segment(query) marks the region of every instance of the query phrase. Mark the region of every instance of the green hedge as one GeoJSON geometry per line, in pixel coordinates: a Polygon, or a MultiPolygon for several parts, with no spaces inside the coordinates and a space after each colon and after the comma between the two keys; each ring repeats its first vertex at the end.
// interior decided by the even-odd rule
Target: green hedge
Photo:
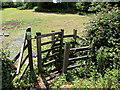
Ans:
{"type": "Polygon", "coordinates": [[[93,58],[92,57],[93,62],[95,62],[96,67],[100,73],[101,71],[102,75],[106,69],[109,68],[113,69],[114,68],[118,68],[118,67],[120,64],[119,62],[120,58],[120,9],[118,7],[114,7],[113,9],[110,8],[106,9],[103,11],[99,13],[98,14],[95,20],[91,21],[90,25],[88,29],[87,37],[91,42],[92,49],[91,53],[93,58]]]}

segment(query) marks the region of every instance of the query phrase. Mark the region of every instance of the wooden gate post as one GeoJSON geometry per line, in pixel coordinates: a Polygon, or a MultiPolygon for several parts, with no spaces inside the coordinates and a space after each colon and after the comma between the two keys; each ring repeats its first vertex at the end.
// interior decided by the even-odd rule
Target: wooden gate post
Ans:
{"type": "MultiPolygon", "coordinates": [[[[52,41],[55,40],[55,35],[52,35],[52,41]]],[[[52,54],[56,53],[55,52],[54,48],[52,51],[52,54]]],[[[52,46],[54,43],[53,41],[52,46]]],[[[51,31],[54,32],[56,31],[51,31]]]]}
{"type": "Polygon", "coordinates": [[[33,71],[33,65],[32,52],[32,47],[31,34],[31,28],[29,26],[26,31],[27,38],[28,50],[29,63],[30,67],[30,71],[33,71]]]}
{"type": "Polygon", "coordinates": [[[73,39],[74,37],[74,42],[73,47],[75,47],[76,42],[77,30],[75,29],[73,29],[73,36],[74,34],[73,39]]]}
{"type": "Polygon", "coordinates": [[[36,33],[36,37],[37,49],[37,54],[38,66],[38,74],[42,73],[43,69],[42,71],[42,63],[41,59],[42,61],[41,48],[41,33],[39,32],[36,33]]]}
{"type": "Polygon", "coordinates": [[[67,72],[67,68],[69,61],[70,48],[70,42],[66,42],[65,44],[64,51],[64,57],[63,62],[62,73],[66,73],[67,72]]]}
{"type": "Polygon", "coordinates": [[[64,29],[61,29],[61,33],[60,38],[61,38],[60,43],[60,55],[59,58],[61,62],[62,60],[62,53],[63,55],[62,49],[63,45],[63,41],[64,29]]]}

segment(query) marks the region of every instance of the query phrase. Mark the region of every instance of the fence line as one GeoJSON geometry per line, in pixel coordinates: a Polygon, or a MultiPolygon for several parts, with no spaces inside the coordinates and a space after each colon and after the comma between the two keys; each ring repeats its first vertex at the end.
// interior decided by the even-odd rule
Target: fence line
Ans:
{"type": "MultiPolygon", "coordinates": [[[[70,54],[74,52],[75,53],[81,51],[88,50],[92,49],[88,46],[87,46],[76,48],[75,47],[77,44],[78,46],[80,45],[77,41],[77,39],[82,41],[87,42],[87,40],[83,38],[78,36],[77,34],[77,30],[74,29],[73,32],[73,34],[69,35],[64,35],[64,31],[62,28],[60,32],[58,32],[52,31],[51,33],[41,34],[41,32],[37,32],[35,37],[33,39],[31,36],[31,28],[27,28],[25,35],[23,44],[21,50],[12,60],[15,62],[19,61],[18,62],[17,70],[16,74],[20,74],[19,78],[20,80],[28,68],[29,66],[30,68],[30,72],[32,72],[34,71],[33,68],[32,46],[32,40],[35,39],[36,39],[37,51],[37,59],[38,75],[40,75],[40,77],[44,79],[41,75],[46,72],[44,69],[44,67],[49,67],[47,66],[52,65],[55,67],[49,72],[54,73],[58,72],[57,73],[57,75],[61,73],[66,73],[68,69],[72,69],[76,67],[85,66],[85,64],[81,64],[69,66],[71,62],[81,60],[85,60],[91,57],[87,55],[85,56],[76,57],[70,58],[70,54]],[[42,38],[46,37],[50,36],[51,36],[51,40],[46,42],[42,42],[42,38]],[[74,40],[70,42],[63,42],[64,38],[70,38],[68,37],[72,37],[74,40]],[[51,47],[47,49],[43,50],[42,51],[42,46],[47,44],[51,44],[51,47]],[[23,59],[23,56],[24,52],[27,48],[28,52],[29,53],[25,55],[23,59]],[[26,65],[23,71],[20,72],[20,71],[24,64],[25,65],[26,65]],[[45,62],[42,61],[52,58],[52,60],[45,62]],[[42,57],[43,52],[44,53],[47,53],[45,57],[42,57]],[[27,65],[24,63],[28,60],[29,60],[27,64],[27,65]],[[70,48],[71,43],[73,46],[73,48],[70,48]]],[[[48,81],[44,80],[42,81],[46,81],[46,82],[48,81]]]]}

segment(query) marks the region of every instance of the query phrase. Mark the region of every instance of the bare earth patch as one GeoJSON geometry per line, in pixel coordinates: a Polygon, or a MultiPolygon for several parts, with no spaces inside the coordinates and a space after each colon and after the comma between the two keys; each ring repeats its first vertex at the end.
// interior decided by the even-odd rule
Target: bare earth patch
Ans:
{"type": "Polygon", "coordinates": [[[4,24],[2,24],[2,30],[7,30],[11,29],[20,28],[20,22],[16,21],[10,21],[4,24]]]}

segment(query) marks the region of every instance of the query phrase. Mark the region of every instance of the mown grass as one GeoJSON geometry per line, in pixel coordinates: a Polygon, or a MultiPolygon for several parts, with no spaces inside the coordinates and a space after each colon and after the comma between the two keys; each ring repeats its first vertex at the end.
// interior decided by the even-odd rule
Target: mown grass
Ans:
{"type": "Polygon", "coordinates": [[[36,31],[37,32],[47,33],[53,30],[57,31],[61,29],[65,29],[65,33],[72,33],[72,29],[78,29],[80,33],[81,32],[83,31],[86,25],[83,24],[87,22],[91,19],[91,16],[85,16],[74,14],[63,14],[47,13],[42,13],[34,12],[34,10],[18,10],[15,8],[10,8],[2,10],[2,22],[3,26],[8,23],[8,25],[7,27],[11,27],[13,26],[10,26],[9,22],[13,21],[14,22],[18,23],[17,26],[12,25],[14,26],[13,27],[15,27],[10,30],[9,29],[7,30],[2,31],[5,32],[9,32],[11,35],[10,31],[11,32],[14,30],[20,31],[20,29],[25,28],[28,26],[31,26],[32,30],[32,32],[34,35],[36,31]],[[18,26],[20,27],[17,27],[18,26]]]}
{"type": "Polygon", "coordinates": [[[1,9],[0,13],[2,13],[2,30],[0,30],[0,32],[5,33],[9,33],[10,36],[3,39],[2,46],[6,48],[7,47],[9,46],[15,37],[23,37],[26,29],[29,26],[31,26],[32,30],[32,36],[35,36],[35,33],[38,32],[44,33],[48,33],[54,30],[55,31],[60,31],[60,29],[64,29],[66,34],[68,34],[73,33],[73,29],[77,29],[79,34],[79,35],[83,35],[85,27],[88,25],[84,23],[87,23],[92,17],[91,17],[92,15],[89,16],[87,15],[68,14],[64,14],[50,13],[34,12],[34,10],[18,10],[15,8],[7,8],[2,10],[1,9]]]}

